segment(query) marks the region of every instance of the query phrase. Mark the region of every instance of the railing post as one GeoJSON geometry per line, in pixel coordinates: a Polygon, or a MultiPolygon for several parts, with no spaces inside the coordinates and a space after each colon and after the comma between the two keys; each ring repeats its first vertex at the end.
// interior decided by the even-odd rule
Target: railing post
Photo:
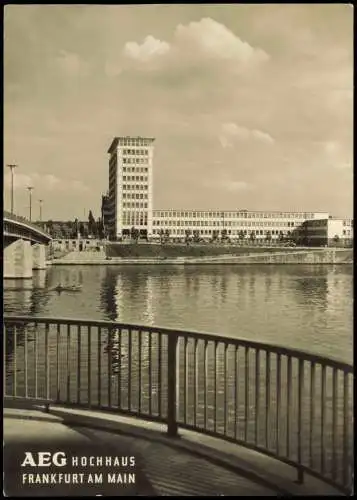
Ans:
{"type": "Polygon", "coordinates": [[[301,466],[302,462],[303,432],[303,404],[304,382],[304,363],[303,359],[299,359],[299,366],[298,371],[299,369],[298,390],[298,458],[297,481],[298,484],[303,484],[304,480],[304,472],[301,466]]]}
{"type": "Polygon", "coordinates": [[[176,398],[176,350],[178,338],[174,332],[168,333],[168,349],[167,372],[167,392],[168,390],[167,399],[167,434],[171,437],[176,437],[177,435],[176,407],[177,403],[176,398]]]}

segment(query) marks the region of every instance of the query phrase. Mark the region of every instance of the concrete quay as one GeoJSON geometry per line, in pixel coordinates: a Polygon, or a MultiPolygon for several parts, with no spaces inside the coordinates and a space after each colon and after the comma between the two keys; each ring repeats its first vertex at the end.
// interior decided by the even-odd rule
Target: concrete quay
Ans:
{"type": "Polygon", "coordinates": [[[301,250],[287,252],[281,251],[271,252],[249,253],[242,255],[227,255],[194,257],[176,257],[172,258],[160,257],[138,257],[134,258],[126,257],[112,257],[107,259],[104,252],[71,252],[62,258],[49,261],[48,264],[55,265],[165,265],[231,264],[331,264],[353,264],[353,249],[324,248],[322,249],[301,250]]]}
{"type": "MultiPolygon", "coordinates": [[[[302,496],[310,495],[319,496],[341,495],[331,487],[307,475],[303,485],[295,484],[296,471],[277,461],[250,451],[236,445],[181,429],[179,438],[169,438],[164,432],[166,428],[160,424],[144,422],[138,419],[99,411],[75,410],[53,406],[48,414],[35,407],[31,408],[8,407],[4,409],[4,486],[6,495],[33,496],[81,496],[85,495],[136,496],[302,496]],[[109,484],[106,480],[106,469],[98,467],[75,469],[69,463],[59,471],[64,474],[83,473],[85,478],[87,473],[102,472],[104,478],[102,484],[27,484],[28,475],[23,478],[24,468],[19,466],[25,456],[25,451],[30,451],[34,454],[39,451],[64,452],[67,457],[121,457],[126,456],[135,457],[136,482],[132,484],[109,484]]],[[[58,469],[48,468],[39,470],[35,473],[58,473],[58,469]]]]}

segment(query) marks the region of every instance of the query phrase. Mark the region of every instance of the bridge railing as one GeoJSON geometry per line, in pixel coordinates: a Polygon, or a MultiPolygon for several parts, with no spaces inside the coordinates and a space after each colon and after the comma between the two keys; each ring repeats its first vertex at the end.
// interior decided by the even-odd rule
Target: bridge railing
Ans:
{"type": "Polygon", "coordinates": [[[49,234],[44,231],[41,226],[36,224],[36,223],[30,221],[24,217],[13,214],[9,213],[11,212],[4,211],[3,214],[3,219],[5,219],[9,221],[17,222],[26,226],[44,235],[48,238],[52,238],[49,234]]]}
{"type": "Polygon", "coordinates": [[[296,468],[298,481],[302,482],[305,472],[317,477],[348,494],[351,487],[353,452],[353,367],[339,361],[275,345],[207,334],[144,326],[96,321],[4,316],[4,392],[7,397],[27,398],[65,405],[119,412],[166,424],[169,435],[175,435],[179,428],[185,428],[233,442],[267,455],[296,468]]]}

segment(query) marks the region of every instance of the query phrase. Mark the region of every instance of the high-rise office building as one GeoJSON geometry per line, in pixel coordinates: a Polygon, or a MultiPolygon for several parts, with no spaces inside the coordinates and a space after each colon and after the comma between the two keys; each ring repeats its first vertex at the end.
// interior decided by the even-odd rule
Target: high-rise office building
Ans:
{"type": "Polygon", "coordinates": [[[120,239],[125,236],[129,236],[132,228],[139,230],[141,237],[152,236],[153,188],[153,166],[154,138],[132,137],[114,137],[108,152],[109,157],[109,190],[108,194],[109,220],[109,232],[111,239],[120,239]]]}

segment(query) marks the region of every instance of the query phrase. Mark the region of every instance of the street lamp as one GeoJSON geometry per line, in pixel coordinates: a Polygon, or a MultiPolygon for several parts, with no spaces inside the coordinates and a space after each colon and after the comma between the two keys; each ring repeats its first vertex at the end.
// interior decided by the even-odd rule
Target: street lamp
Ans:
{"type": "Polygon", "coordinates": [[[15,213],[14,212],[14,172],[15,168],[19,167],[18,166],[17,164],[9,164],[6,166],[10,169],[11,173],[11,214],[15,213]]]}
{"type": "Polygon", "coordinates": [[[34,188],[30,186],[26,188],[29,190],[29,219],[31,222],[32,216],[32,191],[34,188]]]}
{"type": "Polygon", "coordinates": [[[41,198],[39,201],[39,219],[41,223],[42,220],[42,205],[43,201],[41,198]]]}

